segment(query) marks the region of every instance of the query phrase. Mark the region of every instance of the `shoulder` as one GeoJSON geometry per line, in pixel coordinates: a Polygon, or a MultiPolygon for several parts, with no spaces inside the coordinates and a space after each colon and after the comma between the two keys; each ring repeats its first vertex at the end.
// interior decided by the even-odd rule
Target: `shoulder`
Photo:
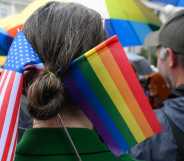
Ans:
{"type": "Polygon", "coordinates": [[[154,111],[157,117],[157,118],[159,121],[161,125],[162,131],[164,129],[165,132],[167,126],[168,129],[169,124],[168,120],[164,111],[165,111],[165,106],[167,105],[165,105],[160,109],[158,109],[154,111]]]}
{"type": "MultiPolygon", "coordinates": [[[[128,154],[127,153],[119,157],[115,157],[110,151],[107,155],[107,153],[103,156],[100,157],[99,155],[95,161],[101,161],[103,157],[103,160],[114,161],[140,161],[135,159],[130,155],[128,154]]],[[[89,161],[89,159],[87,160],[89,161]]]]}
{"type": "Polygon", "coordinates": [[[126,154],[121,157],[121,161],[139,161],[135,159],[130,155],[126,154]]]}
{"type": "Polygon", "coordinates": [[[161,127],[161,132],[148,139],[132,148],[131,150],[131,154],[135,157],[139,159],[141,159],[153,161],[160,161],[166,159],[164,158],[169,158],[172,160],[174,160],[176,152],[176,147],[172,132],[172,130],[166,117],[164,111],[163,113],[162,109],[158,109],[160,110],[156,110],[155,112],[159,121],[160,121],[161,127]]]}

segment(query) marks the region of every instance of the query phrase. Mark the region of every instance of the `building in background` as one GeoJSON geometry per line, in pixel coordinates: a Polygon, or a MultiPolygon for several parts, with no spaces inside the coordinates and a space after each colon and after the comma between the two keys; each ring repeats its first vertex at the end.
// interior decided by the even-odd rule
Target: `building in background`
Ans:
{"type": "Polygon", "coordinates": [[[15,14],[19,12],[26,7],[29,3],[33,1],[34,0],[0,0],[0,18],[4,18],[11,15],[15,14]]]}

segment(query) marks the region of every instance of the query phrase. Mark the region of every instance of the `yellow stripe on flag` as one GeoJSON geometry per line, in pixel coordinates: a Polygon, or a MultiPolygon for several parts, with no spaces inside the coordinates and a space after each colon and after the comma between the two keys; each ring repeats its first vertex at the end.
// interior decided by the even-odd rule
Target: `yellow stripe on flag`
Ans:
{"type": "Polygon", "coordinates": [[[99,56],[101,59],[111,77],[119,90],[121,94],[128,106],[135,119],[139,125],[139,126],[142,130],[146,138],[151,136],[154,134],[153,131],[144,115],[140,108],[139,104],[137,103],[136,99],[133,94],[127,82],[123,76],[120,70],[116,61],[112,55],[110,50],[106,47],[106,48],[104,47],[100,52],[99,56]],[[117,72],[114,72],[115,71],[117,72]]]}
{"type": "Polygon", "coordinates": [[[117,108],[121,115],[124,119],[128,127],[137,141],[138,142],[140,142],[144,140],[145,138],[143,133],[133,116],[131,112],[129,110],[126,103],[123,99],[116,86],[110,76],[106,70],[105,66],[103,64],[98,55],[98,53],[95,53],[89,57],[86,57],[91,66],[96,74],[98,78],[102,83],[106,91],[110,97],[117,108]]]}

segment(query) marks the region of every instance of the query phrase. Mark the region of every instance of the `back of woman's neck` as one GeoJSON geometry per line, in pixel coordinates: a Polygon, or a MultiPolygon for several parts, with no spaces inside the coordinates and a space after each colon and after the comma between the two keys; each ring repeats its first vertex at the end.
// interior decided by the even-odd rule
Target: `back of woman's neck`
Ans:
{"type": "Polygon", "coordinates": [[[65,112],[63,115],[60,114],[60,118],[59,117],[57,116],[52,118],[48,120],[38,120],[34,119],[33,122],[33,128],[56,128],[63,127],[63,125],[64,124],[65,127],[72,128],[87,128],[91,129],[93,128],[92,123],[91,123],[83,112],[80,111],[74,114],[65,112]],[[61,123],[61,120],[60,119],[61,117],[62,121],[61,123]]]}

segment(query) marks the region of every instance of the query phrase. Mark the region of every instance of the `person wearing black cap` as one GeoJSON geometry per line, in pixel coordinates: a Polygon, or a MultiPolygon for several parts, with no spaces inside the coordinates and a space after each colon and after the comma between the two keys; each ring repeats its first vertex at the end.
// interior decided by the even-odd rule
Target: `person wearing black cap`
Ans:
{"type": "Polygon", "coordinates": [[[161,123],[162,127],[162,132],[149,139],[142,143],[137,145],[131,149],[131,154],[138,159],[143,159],[149,161],[184,161],[184,10],[178,12],[172,17],[162,26],[160,30],[152,34],[151,46],[157,46],[157,58],[158,56],[157,65],[159,70],[161,74],[165,79],[172,90],[171,95],[163,103],[161,108],[155,111],[161,123]]]}

